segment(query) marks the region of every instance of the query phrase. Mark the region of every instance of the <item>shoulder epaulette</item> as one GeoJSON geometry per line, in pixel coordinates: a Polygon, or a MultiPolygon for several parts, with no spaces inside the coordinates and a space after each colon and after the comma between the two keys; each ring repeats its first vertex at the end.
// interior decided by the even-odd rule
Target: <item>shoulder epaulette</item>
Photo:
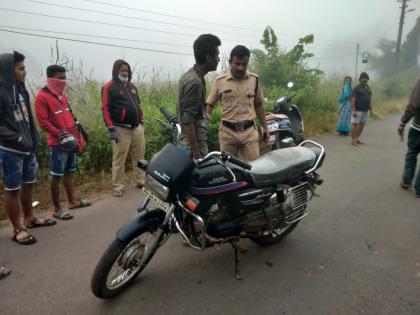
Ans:
{"type": "Polygon", "coordinates": [[[225,73],[223,74],[222,74],[216,77],[216,80],[218,80],[226,77],[228,75],[225,73]]]}
{"type": "Polygon", "coordinates": [[[258,79],[258,74],[252,73],[253,72],[249,72],[247,73],[251,76],[257,77],[258,79]]]}

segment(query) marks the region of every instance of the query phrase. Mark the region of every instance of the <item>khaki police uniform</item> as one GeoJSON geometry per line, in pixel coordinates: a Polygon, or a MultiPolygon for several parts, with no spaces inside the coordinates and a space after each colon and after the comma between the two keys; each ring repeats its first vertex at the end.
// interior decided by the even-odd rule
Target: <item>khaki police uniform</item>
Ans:
{"type": "Polygon", "coordinates": [[[243,78],[239,79],[234,78],[229,70],[227,73],[219,76],[214,80],[210,94],[207,100],[207,105],[214,106],[220,101],[222,113],[221,114],[221,122],[219,128],[219,139],[221,150],[229,153],[236,157],[240,157],[246,161],[253,161],[259,157],[259,143],[258,145],[259,135],[255,123],[256,116],[255,105],[259,105],[263,103],[263,98],[258,81],[258,75],[247,72],[243,78]]]}
{"type": "Polygon", "coordinates": [[[179,145],[184,148],[191,154],[191,146],[186,136],[184,129],[184,124],[195,123],[196,140],[202,157],[208,153],[208,146],[207,141],[208,127],[207,120],[205,117],[205,106],[206,90],[204,77],[200,75],[195,64],[194,66],[181,76],[178,86],[176,112],[177,118],[181,125],[182,131],[179,145]]]}

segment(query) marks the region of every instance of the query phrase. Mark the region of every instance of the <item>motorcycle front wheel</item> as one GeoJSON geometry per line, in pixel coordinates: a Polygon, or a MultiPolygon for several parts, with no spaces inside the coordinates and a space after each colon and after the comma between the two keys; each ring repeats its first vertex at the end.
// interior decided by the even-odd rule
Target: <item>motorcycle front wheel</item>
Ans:
{"type": "Polygon", "coordinates": [[[280,241],[296,228],[297,224],[301,221],[298,221],[291,224],[283,225],[285,226],[280,226],[273,230],[274,231],[270,234],[259,237],[254,237],[250,238],[250,240],[257,244],[262,246],[266,246],[274,244],[279,242],[280,241]]]}
{"type": "Polygon", "coordinates": [[[91,281],[91,288],[92,292],[96,297],[105,299],[113,297],[117,295],[127,288],[143,270],[151,259],[162,242],[165,233],[160,228],[153,232],[146,231],[135,237],[126,244],[117,239],[112,242],[101,258],[93,274],[91,281]]]}

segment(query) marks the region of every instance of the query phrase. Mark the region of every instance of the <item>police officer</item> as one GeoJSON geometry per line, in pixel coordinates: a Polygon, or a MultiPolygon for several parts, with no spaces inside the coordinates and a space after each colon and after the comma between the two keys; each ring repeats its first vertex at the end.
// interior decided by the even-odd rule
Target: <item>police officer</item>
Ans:
{"type": "Polygon", "coordinates": [[[214,80],[210,94],[207,100],[207,114],[210,117],[215,106],[219,100],[222,108],[221,119],[221,123],[219,129],[219,140],[222,151],[228,152],[234,156],[239,157],[248,162],[259,158],[259,135],[255,123],[257,115],[263,129],[263,139],[267,139],[268,134],[265,119],[265,114],[263,106],[263,96],[261,92],[258,76],[255,74],[247,72],[247,68],[250,56],[250,51],[245,46],[237,45],[231,52],[229,61],[230,69],[227,73],[219,76],[214,80]]]}
{"type": "Polygon", "coordinates": [[[194,54],[196,62],[194,66],[181,76],[179,83],[178,89],[176,113],[182,129],[180,144],[193,158],[197,159],[202,157],[208,153],[207,134],[207,120],[205,116],[205,105],[206,89],[204,77],[208,72],[216,70],[219,60],[219,51],[218,46],[222,45],[219,38],[211,34],[203,34],[198,37],[193,44],[194,54]]]}

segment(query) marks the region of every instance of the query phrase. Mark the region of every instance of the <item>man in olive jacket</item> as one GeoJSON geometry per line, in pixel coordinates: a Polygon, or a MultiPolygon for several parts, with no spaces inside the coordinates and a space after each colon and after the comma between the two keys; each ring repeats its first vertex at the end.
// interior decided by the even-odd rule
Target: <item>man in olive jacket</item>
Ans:
{"type": "MultiPolygon", "coordinates": [[[[410,100],[401,119],[401,122],[398,128],[398,133],[403,137],[405,125],[412,119],[408,136],[408,140],[407,142],[408,148],[405,159],[405,165],[401,187],[407,189],[410,187],[416,171],[417,156],[420,152],[420,81],[419,79],[411,94],[410,100]]],[[[414,186],[416,197],[420,199],[420,172],[418,170],[414,186]]]]}

